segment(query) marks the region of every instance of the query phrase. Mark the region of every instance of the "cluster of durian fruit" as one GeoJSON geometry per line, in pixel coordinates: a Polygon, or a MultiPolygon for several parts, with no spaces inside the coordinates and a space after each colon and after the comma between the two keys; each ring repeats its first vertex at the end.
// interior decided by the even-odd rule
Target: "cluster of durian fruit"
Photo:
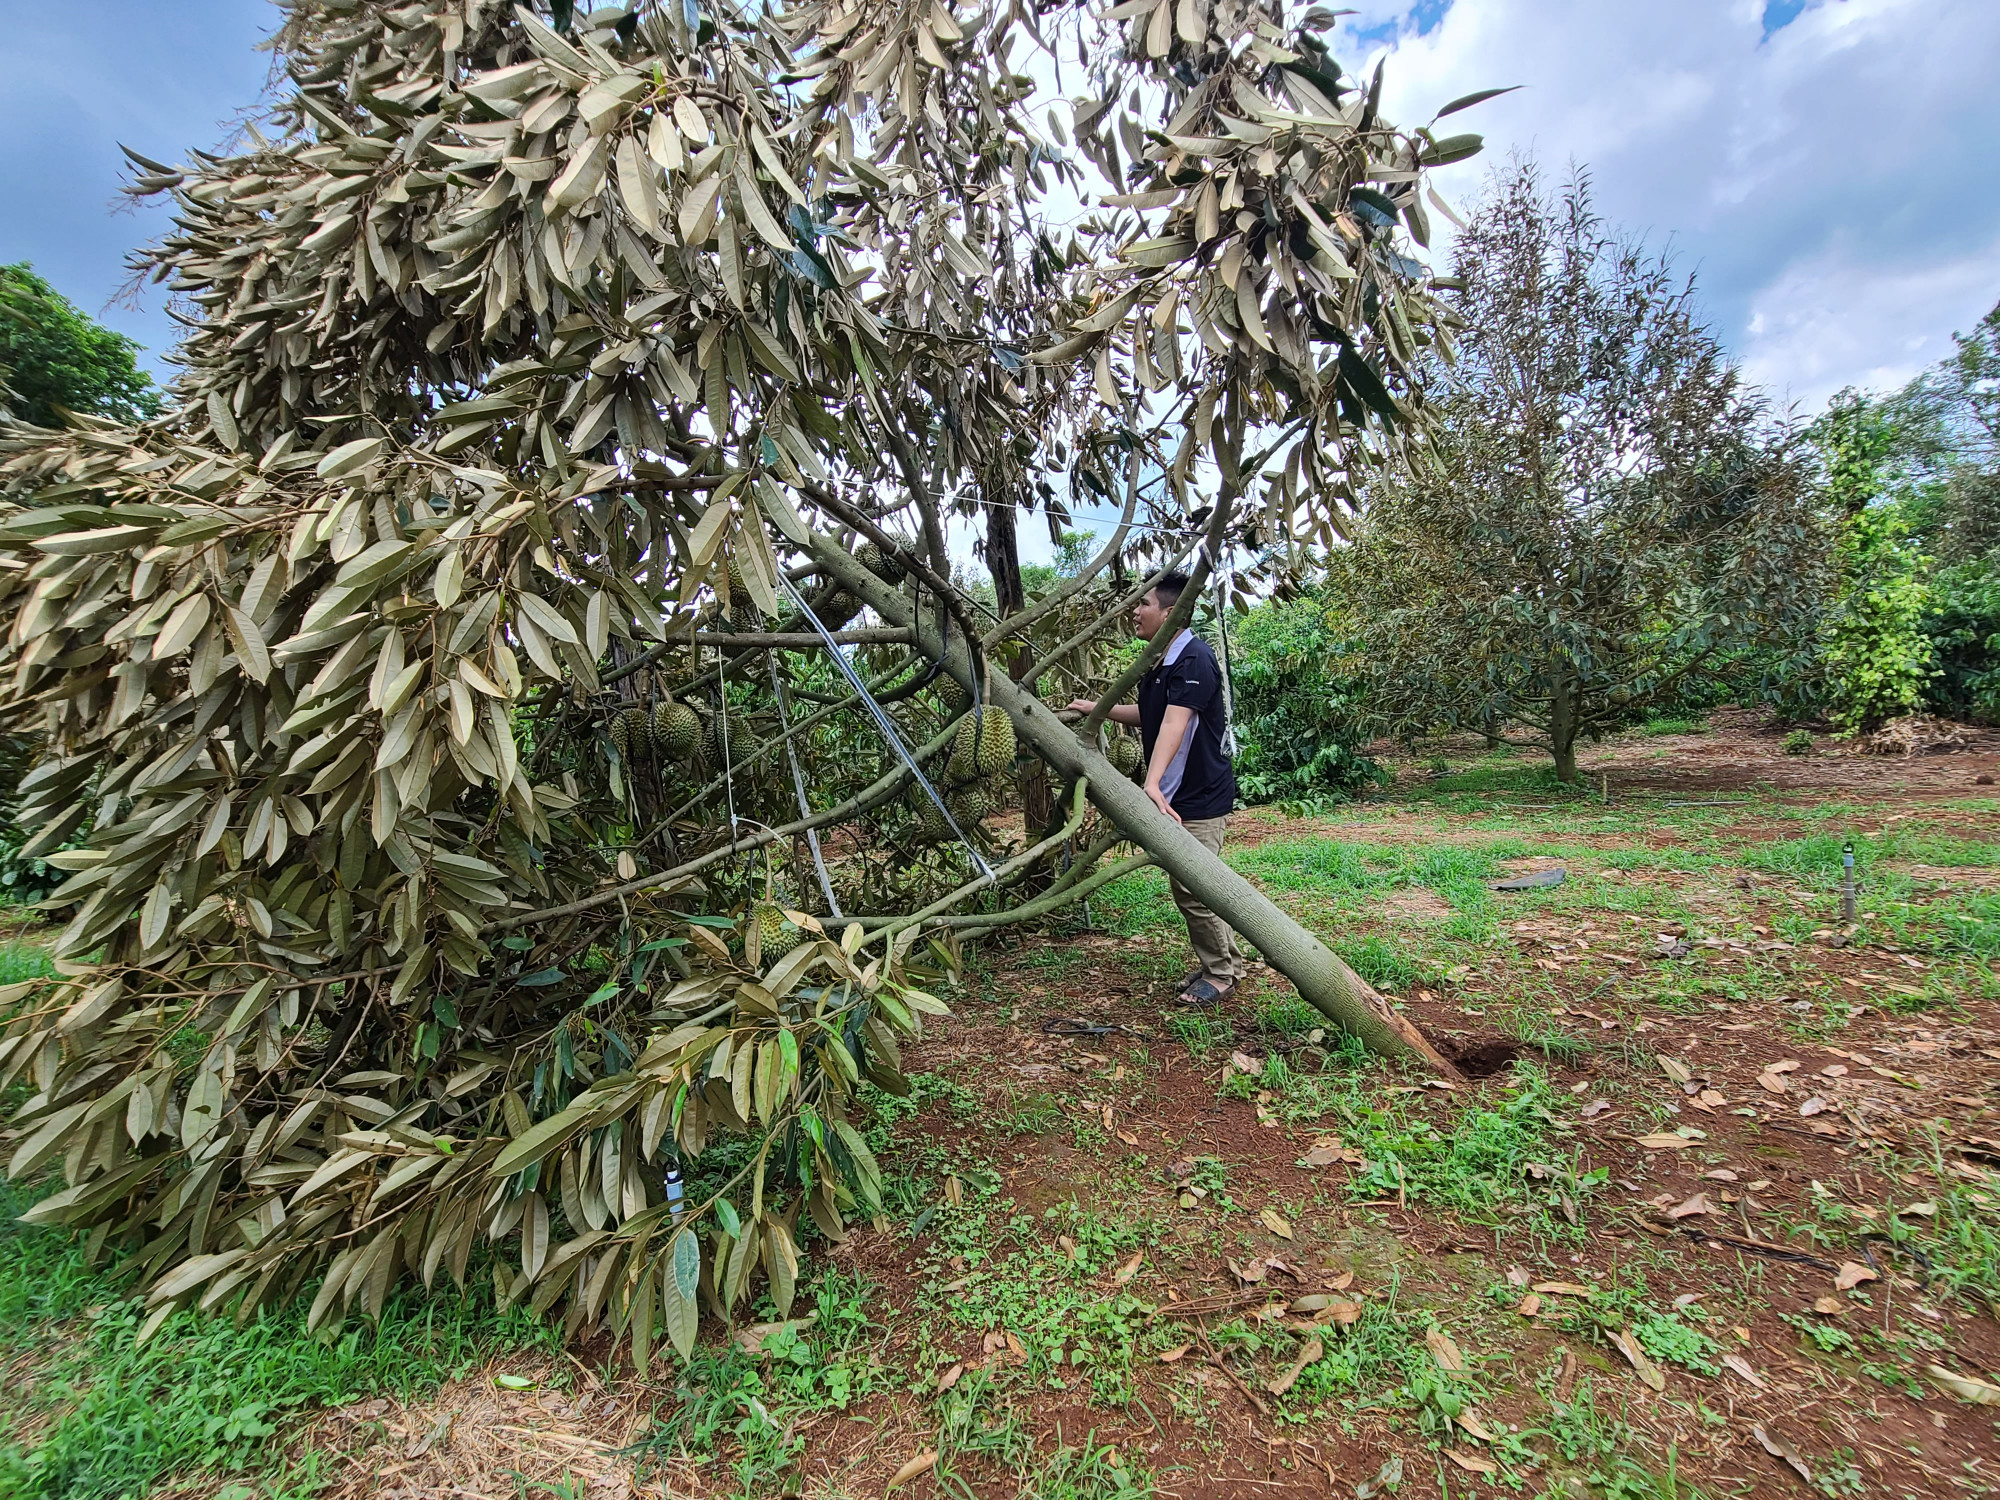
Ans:
{"type": "Polygon", "coordinates": [[[762,745],[752,725],[741,713],[730,709],[725,726],[722,713],[697,714],[694,709],[669,697],[662,699],[651,707],[633,706],[614,713],[609,724],[609,738],[621,761],[628,765],[647,758],[686,763],[697,755],[708,765],[720,766],[725,759],[739,766],[755,755],[762,745]]]}
{"type": "MultiPolygon", "coordinates": [[[[967,830],[1002,808],[1006,797],[999,778],[1013,766],[1017,745],[1015,728],[1005,711],[984,705],[975,707],[960,720],[944,770],[945,804],[960,830],[967,830]]],[[[918,836],[923,842],[940,842],[951,838],[951,828],[935,803],[926,796],[920,802],[918,836]]]]}

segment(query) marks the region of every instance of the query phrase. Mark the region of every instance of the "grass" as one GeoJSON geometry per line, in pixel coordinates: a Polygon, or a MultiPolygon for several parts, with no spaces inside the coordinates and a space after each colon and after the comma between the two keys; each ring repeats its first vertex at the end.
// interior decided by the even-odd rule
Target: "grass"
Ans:
{"type": "Polygon", "coordinates": [[[1350,1052],[1316,1071],[1274,1053],[1256,1079],[1235,1073],[1223,1087],[1224,1095],[1256,1096],[1281,1120],[1335,1127],[1344,1144],[1362,1153],[1366,1160],[1348,1182],[1348,1197],[1357,1200],[1395,1200],[1433,1205],[1479,1223],[1510,1225],[1543,1237],[1573,1239],[1582,1235],[1582,1203],[1605,1179],[1602,1171],[1581,1174],[1566,1115],[1570,1097],[1552,1088],[1543,1069],[1521,1062],[1497,1097],[1474,1104],[1440,1124],[1394,1089],[1389,1067],[1350,1052]]]}
{"type": "Polygon", "coordinates": [[[634,1450],[641,1480],[666,1463],[695,1464],[728,1479],[731,1493],[746,1497],[769,1493],[795,1465],[805,1443],[795,1430],[802,1417],[845,1408],[875,1392],[885,1381],[877,1355],[879,1327],[868,1314],[878,1290],[859,1275],[822,1274],[812,1289],[810,1306],[794,1309],[795,1318],[809,1311],[815,1316],[811,1328],[781,1330],[765,1338],[760,1356],[749,1354],[733,1341],[706,1341],[698,1345],[693,1358],[676,1372],[671,1394],[654,1404],[655,1425],[634,1450]]]}
{"type": "Polygon", "coordinates": [[[407,1293],[392,1300],[377,1327],[352,1322],[333,1339],[314,1338],[303,1327],[311,1292],[285,1309],[261,1314],[240,1329],[226,1318],[175,1314],[143,1345],[135,1339],[144,1310],[126,1297],[119,1268],[93,1269],[70,1236],[17,1223],[15,1217],[32,1199],[16,1187],[0,1188],[0,1353],[42,1352],[30,1379],[0,1398],[0,1493],[23,1500],[79,1500],[140,1495],[168,1476],[197,1472],[270,1471],[273,1440],[299,1412],[383,1393],[410,1400],[476,1368],[496,1350],[537,1347],[554,1352],[554,1333],[517,1312],[497,1316],[479,1278],[466,1296],[407,1293]]]}
{"type": "Polygon", "coordinates": [[[10,984],[29,979],[54,976],[55,971],[44,948],[31,942],[11,941],[0,944],[0,984],[10,984]]]}

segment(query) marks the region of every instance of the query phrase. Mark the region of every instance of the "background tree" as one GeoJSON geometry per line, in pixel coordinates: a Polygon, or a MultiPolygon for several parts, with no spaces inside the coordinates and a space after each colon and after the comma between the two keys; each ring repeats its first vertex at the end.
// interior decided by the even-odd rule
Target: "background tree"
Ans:
{"type": "Polygon", "coordinates": [[[1825,472],[1829,507],[1839,534],[1839,584],[1829,606],[1820,658],[1800,682],[1842,728],[1854,730],[1921,709],[1991,722],[2000,719],[2000,394],[2000,308],[1995,309],[1970,334],[1955,336],[1956,352],[1897,391],[1879,395],[1843,390],[1811,429],[1825,472]]]}
{"type": "Polygon", "coordinates": [[[1822,536],[1799,462],[1692,308],[1692,286],[1603,227],[1581,174],[1552,192],[1530,162],[1502,174],[1456,244],[1457,312],[1464,324],[1449,373],[1439,369],[1430,452],[1372,478],[1354,545],[1335,553],[1334,578],[1359,630],[1374,712],[1394,733],[1510,726],[1510,737],[1548,749],[1561,779],[1576,780],[1576,743],[1722,669],[1737,649],[1785,639],[1810,625],[1820,591],[1822,536]]]}
{"type": "Polygon", "coordinates": [[[734,1309],[757,1277],[788,1307],[803,1248],[879,1202],[880,1174],[853,1119],[861,1079],[899,1088],[898,1056],[965,935],[1044,915],[1149,861],[1167,868],[1366,1045],[1449,1066],[1314,936],[1202,848],[1035,694],[1124,693],[1148,661],[1112,664],[1132,601],[1166,567],[1191,568],[1190,612],[1217,562],[1278,532],[1330,539],[1357,464],[1403,446],[1423,407],[1412,372],[1438,321],[1421,262],[1423,167],[1470,153],[1477,139],[1395,130],[1326,52],[1327,13],[1217,0],[958,12],[936,0],[542,10],[471,0],[289,0],[275,46],[288,87],[245,149],[176,168],[141,158],[135,191],[172,193],[176,228],[140,262],[202,310],[162,421],[15,431],[0,447],[4,717],[44,736],[21,790],[34,854],[94,820],[85,846],[67,853],[60,979],[5,992],[0,1087],[29,1080],[9,1173],[63,1172],[33,1215],[129,1243],[156,1315],[189,1303],[248,1314],[319,1275],[312,1322],[377,1308],[400,1277],[465,1276],[477,1243],[496,1242],[499,1296],[629,1340],[640,1367],[661,1338],[688,1350],[700,1308],[734,1309]],[[1116,529],[1071,579],[998,619],[951,578],[945,526],[999,504],[1027,512],[1079,487],[1123,505],[1116,529]],[[1059,821],[1005,845],[979,826],[1024,758],[1046,768],[1059,821]],[[1012,55],[1039,46],[1081,57],[1093,94],[1048,125],[1012,55]],[[1040,208],[1053,180],[1103,204],[1067,230],[1040,208]]]}
{"type": "Polygon", "coordinates": [[[1359,748],[1365,740],[1367,674],[1356,631],[1336,593],[1315,583],[1292,597],[1265,602],[1229,622],[1239,785],[1246,800],[1258,802],[1341,798],[1368,782],[1376,769],[1359,748]]]}
{"type": "Polygon", "coordinates": [[[161,402],[149,376],[136,365],[137,344],[89,319],[24,263],[0,266],[0,410],[9,410],[17,420],[45,427],[59,427],[65,410],[131,422],[157,414],[161,402]]]}

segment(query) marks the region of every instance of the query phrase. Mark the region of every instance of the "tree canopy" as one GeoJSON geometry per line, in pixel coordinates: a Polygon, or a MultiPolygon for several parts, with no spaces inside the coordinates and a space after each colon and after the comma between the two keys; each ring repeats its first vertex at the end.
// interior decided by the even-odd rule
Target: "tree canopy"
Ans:
{"type": "Polygon", "coordinates": [[[25,262],[0,266],[0,411],[9,411],[21,421],[47,427],[59,426],[63,411],[134,421],[157,414],[161,402],[149,376],[136,365],[138,347],[131,339],[96,324],[56,291],[25,262]]]}
{"type": "Polygon", "coordinates": [[[1170,820],[1035,695],[1122,691],[1147,663],[1111,659],[1130,602],[1163,568],[1190,564],[1201,587],[1240,548],[1334,535],[1361,471],[1409,444],[1424,419],[1416,363],[1448,337],[1423,263],[1425,167],[1476,150],[1477,137],[1394,129],[1322,41],[1331,12],[1217,0],[961,12],[939,0],[644,4],[593,13],[462,0],[289,0],[275,46],[287,87],[241,148],[173,166],[141,157],[135,191],[171,194],[176,227],[140,261],[198,310],[167,411],[139,427],[88,418],[0,442],[7,718],[41,737],[22,817],[69,871],[59,981],[11,991],[0,1081],[30,1080],[11,1174],[60,1163],[66,1185],[33,1213],[133,1243],[153,1305],[254,1308],[320,1275],[314,1322],[377,1308],[400,1277],[466,1276],[478,1243],[500,1245],[499,1295],[627,1338],[641,1367],[663,1339],[687,1351],[700,1306],[728,1311],[760,1276],[788,1307],[802,1247],[878,1203],[882,1177],[853,1118],[862,1081],[899,1088],[898,1057],[965,936],[1045,913],[1157,859],[1368,1045],[1447,1063],[1327,949],[1170,820]],[[1122,516],[1097,552],[1038,600],[1001,588],[992,614],[950,577],[947,517],[1065,515],[1077,494],[1108,497],[1122,516]],[[1007,844],[980,826],[1020,763],[1051,780],[1050,817],[1007,844]],[[1089,93],[1036,115],[1032,51],[1081,69],[1089,93]]]}
{"type": "Polygon", "coordinates": [[[1433,379],[1432,447],[1372,477],[1356,543],[1335,556],[1334,570],[1370,670],[1371,710],[1393,730],[1415,734],[1442,727],[1507,732],[1549,750],[1562,779],[1575,780],[1575,743],[1729,664],[1735,651],[1809,637],[1824,588],[1815,495],[1787,433],[1775,426],[1693,309],[1689,283],[1604,228],[1581,175],[1552,190],[1531,162],[1504,172],[1455,244],[1456,313],[1463,323],[1454,364],[1433,379]]]}

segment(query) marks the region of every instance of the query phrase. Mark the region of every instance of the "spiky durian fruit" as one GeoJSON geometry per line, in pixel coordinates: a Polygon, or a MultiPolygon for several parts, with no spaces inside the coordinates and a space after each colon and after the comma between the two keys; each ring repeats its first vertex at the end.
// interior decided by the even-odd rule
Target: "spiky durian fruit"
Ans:
{"type": "Polygon", "coordinates": [[[942,810],[926,795],[920,801],[918,809],[918,822],[914,840],[920,843],[939,843],[951,837],[951,830],[942,810]]]}
{"type": "Polygon", "coordinates": [[[998,773],[1012,764],[1016,748],[1016,735],[1010,719],[1003,711],[984,705],[960,721],[947,765],[947,775],[953,782],[964,782],[998,773]]]}
{"type": "Polygon", "coordinates": [[[1009,716],[1002,710],[987,706],[974,713],[978,726],[973,754],[974,770],[981,776],[994,776],[1012,765],[1017,747],[1016,732],[1009,716]]]}
{"type": "MultiPolygon", "coordinates": [[[[729,710],[726,727],[726,759],[730,764],[741,767],[751,760],[761,747],[761,742],[748,720],[737,711],[729,710]]],[[[724,763],[725,756],[723,715],[718,712],[709,715],[701,733],[701,750],[704,760],[718,767],[724,763]]]]}
{"type": "Polygon", "coordinates": [[[1118,734],[1109,737],[1107,749],[1108,758],[1116,770],[1128,777],[1133,776],[1140,768],[1142,757],[1140,743],[1128,735],[1118,734]]]}
{"type": "Polygon", "coordinates": [[[782,909],[770,902],[758,902],[751,910],[748,920],[755,923],[758,932],[762,959],[767,962],[784,956],[805,940],[806,934],[785,915],[782,909]]]}
{"type": "Polygon", "coordinates": [[[676,760],[685,760],[695,752],[701,738],[701,724],[694,712],[684,705],[668,697],[656,705],[652,715],[652,737],[657,754],[676,760]]]}
{"type": "Polygon", "coordinates": [[[621,711],[612,722],[611,738],[622,759],[632,760],[649,756],[652,752],[652,716],[643,708],[633,707],[621,711]]]}
{"type": "Polygon", "coordinates": [[[946,804],[951,814],[962,830],[969,831],[972,826],[980,822],[993,811],[993,800],[985,782],[976,781],[957,789],[947,795],[946,804]]]}

